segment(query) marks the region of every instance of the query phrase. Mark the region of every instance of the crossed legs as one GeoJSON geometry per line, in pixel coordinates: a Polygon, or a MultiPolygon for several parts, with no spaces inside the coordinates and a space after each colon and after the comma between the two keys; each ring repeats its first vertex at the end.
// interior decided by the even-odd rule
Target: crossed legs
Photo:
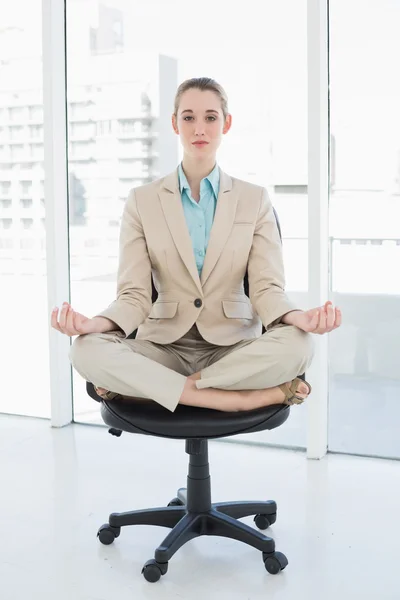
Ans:
{"type": "MultiPolygon", "coordinates": [[[[295,327],[283,325],[272,329],[256,339],[243,341],[231,346],[215,346],[205,359],[199,371],[193,374],[188,374],[181,359],[168,348],[142,340],[123,340],[111,336],[91,334],[76,339],[70,356],[74,366],[86,380],[93,381],[100,396],[109,390],[127,396],[153,399],[173,411],[178,403],[229,412],[250,410],[276,404],[282,404],[285,400],[285,394],[279,386],[293,380],[307,369],[312,360],[313,346],[310,334],[306,334],[295,327]]],[[[301,381],[296,381],[296,395],[300,398],[307,398],[309,387],[301,381]]]]}

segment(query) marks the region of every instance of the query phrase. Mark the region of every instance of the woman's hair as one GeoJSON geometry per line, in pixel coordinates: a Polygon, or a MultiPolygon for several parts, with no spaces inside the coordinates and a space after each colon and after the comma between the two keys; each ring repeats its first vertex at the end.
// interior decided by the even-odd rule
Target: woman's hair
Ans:
{"type": "Polygon", "coordinates": [[[198,89],[202,91],[208,90],[217,94],[220,99],[223,113],[225,120],[228,114],[228,98],[224,88],[213,79],[205,77],[200,78],[192,78],[184,81],[178,88],[175,96],[174,105],[174,113],[176,117],[177,115],[180,102],[183,93],[190,89],[198,89]]]}

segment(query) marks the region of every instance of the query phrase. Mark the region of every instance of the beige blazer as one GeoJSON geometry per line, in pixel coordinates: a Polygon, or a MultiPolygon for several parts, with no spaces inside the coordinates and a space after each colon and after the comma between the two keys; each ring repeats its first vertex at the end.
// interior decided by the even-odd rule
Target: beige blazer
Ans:
{"type": "Polygon", "coordinates": [[[138,328],[136,339],[145,339],[162,344],[172,343],[184,335],[195,322],[202,336],[215,345],[230,345],[244,339],[252,339],[261,336],[262,324],[267,328],[293,308],[284,291],[284,271],[281,244],[271,202],[265,188],[229,176],[220,169],[220,188],[213,225],[201,275],[199,278],[190,236],[183,209],[176,168],[170,175],[131,191],[123,212],[120,235],[120,250],[116,300],[100,314],[116,323],[127,336],[138,328]],[[244,293],[243,283],[248,268],[250,300],[244,293]],[[152,306],[151,275],[158,293],[158,300],[152,306]]]}

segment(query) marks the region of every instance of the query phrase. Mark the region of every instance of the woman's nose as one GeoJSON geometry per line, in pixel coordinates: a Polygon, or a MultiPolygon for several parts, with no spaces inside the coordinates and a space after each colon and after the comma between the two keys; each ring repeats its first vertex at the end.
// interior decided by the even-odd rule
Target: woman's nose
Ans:
{"type": "Polygon", "coordinates": [[[204,125],[200,124],[196,124],[195,129],[195,135],[196,135],[200,136],[205,134],[205,129],[204,125]]]}

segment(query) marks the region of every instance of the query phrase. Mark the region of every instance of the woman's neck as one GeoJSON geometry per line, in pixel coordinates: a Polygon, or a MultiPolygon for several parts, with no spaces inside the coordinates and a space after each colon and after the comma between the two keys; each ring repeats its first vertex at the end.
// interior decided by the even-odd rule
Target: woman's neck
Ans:
{"type": "Polygon", "coordinates": [[[192,188],[192,186],[199,189],[201,180],[211,173],[214,168],[216,164],[216,160],[214,156],[208,160],[202,161],[200,162],[191,160],[190,157],[184,157],[182,161],[182,167],[189,184],[192,188]]]}

